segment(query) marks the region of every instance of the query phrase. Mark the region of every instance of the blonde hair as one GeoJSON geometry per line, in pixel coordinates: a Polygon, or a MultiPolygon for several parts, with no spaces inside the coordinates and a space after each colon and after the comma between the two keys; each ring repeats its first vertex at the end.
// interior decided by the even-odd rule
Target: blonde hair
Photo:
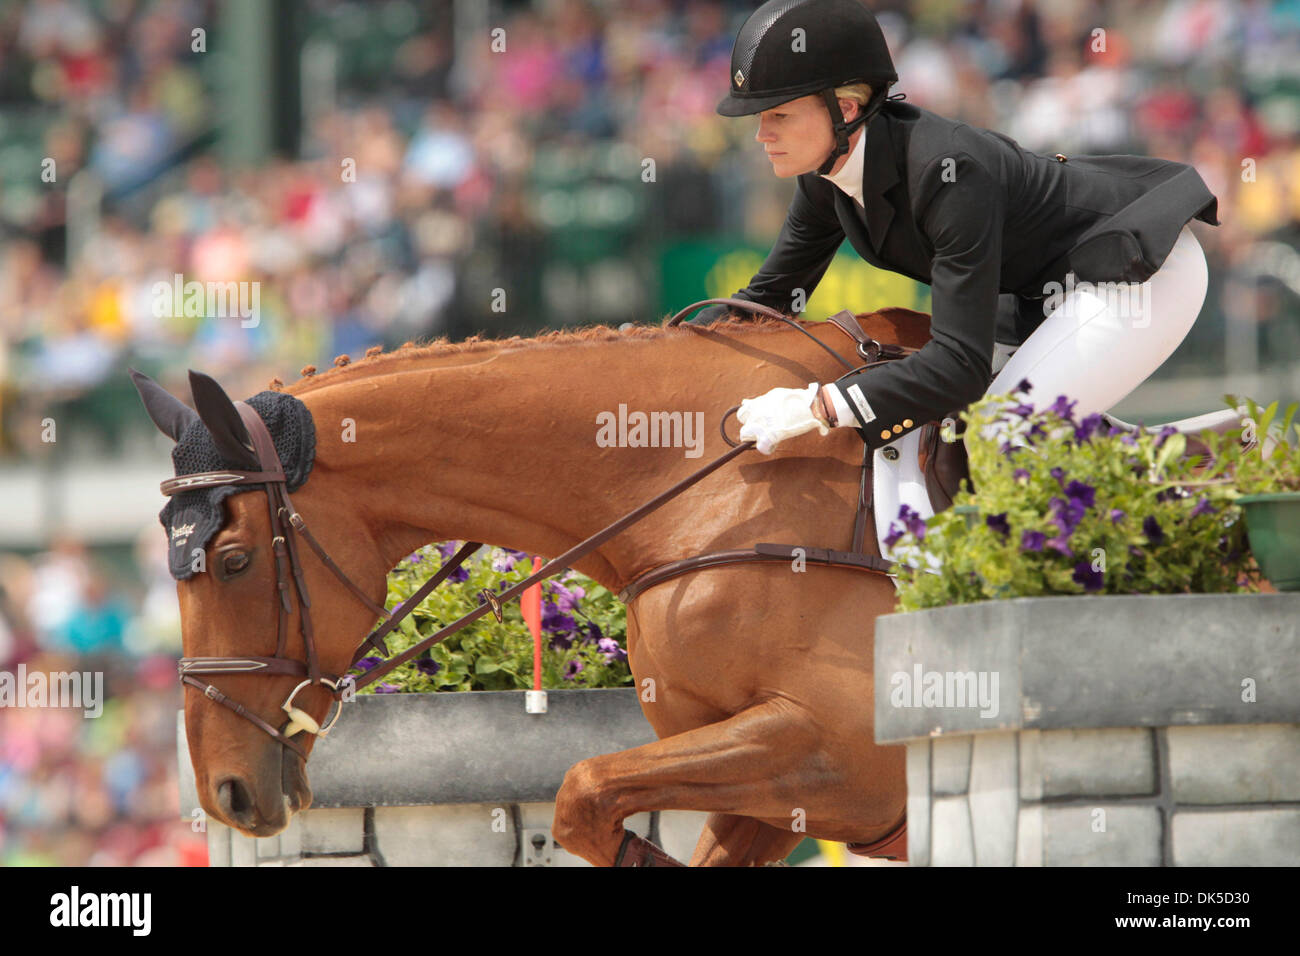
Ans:
{"type": "Polygon", "coordinates": [[[870,100],[873,94],[873,88],[867,83],[856,83],[847,86],[835,88],[834,94],[837,99],[848,99],[858,103],[860,107],[866,105],[870,100]]]}

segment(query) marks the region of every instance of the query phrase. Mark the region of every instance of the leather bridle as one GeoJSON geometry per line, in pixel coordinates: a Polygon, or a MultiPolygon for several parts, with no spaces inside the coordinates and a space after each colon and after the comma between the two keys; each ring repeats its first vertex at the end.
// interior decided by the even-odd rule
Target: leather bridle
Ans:
{"type": "MultiPolygon", "coordinates": [[[[540,581],[561,571],[754,445],[752,441],[737,443],[726,436],[724,415],[723,435],[732,449],[499,594],[483,589],[481,606],[357,678],[321,673],[310,611],[311,605],[296,537],[300,536],[331,572],[381,621],[354,652],[350,669],[372,648],[387,657],[389,652],[384,640],[426,597],[481,546],[481,542],[466,542],[430,579],[391,612],[373,601],[336,563],[314,537],[288,495],[286,475],[269,431],[256,410],[244,402],[233,402],[252,440],[260,471],[220,470],[177,476],[160,483],[164,495],[224,485],[261,485],[267,494],[278,610],[277,647],[274,657],[182,657],[177,664],[181,682],[245,718],[305,761],[307,752],[292,738],[302,730],[324,738],[338,720],[345,694],[372,683],[490,611],[502,621],[501,605],[540,581]],[[280,707],[289,719],[278,728],[199,678],[213,675],[293,676],[301,678],[280,707]],[[335,700],[335,713],[324,726],[294,704],[297,694],[308,685],[329,687],[335,700]],[[298,604],[306,662],[286,656],[291,582],[298,604]]],[[[641,573],[624,591],[624,600],[655,584],[691,570],[749,560],[788,561],[793,545],[758,544],[752,551],[721,552],[676,562],[641,573]]],[[[870,505],[867,476],[870,455],[864,454],[863,473],[851,553],[800,547],[810,562],[888,573],[893,565],[874,555],[861,553],[866,511],[870,505]]],[[[813,339],[852,371],[904,356],[916,350],[876,342],[864,334],[852,313],[841,312],[830,320],[856,341],[859,356],[868,360],[868,366],[854,366],[825,344],[813,339]]],[[[671,319],[670,326],[701,305],[721,303],[790,321],[775,310],[741,300],[722,299],[699,302],[671,319]]]]}

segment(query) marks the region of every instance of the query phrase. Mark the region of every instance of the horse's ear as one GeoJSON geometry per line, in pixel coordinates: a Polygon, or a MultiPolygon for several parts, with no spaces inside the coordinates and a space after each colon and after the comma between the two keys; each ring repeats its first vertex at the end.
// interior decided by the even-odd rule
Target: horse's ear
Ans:
{"type": "Polygon", "coordinates": [[[179,442],[182,433],[188,425],[199,418],[196,412],[147,376],[132,368],[129,372],[151,419],[161,431],[175,442],[179,442]]]}
{"type": "Polygon", "coordinates": [[[199,416],[211,434],[218,451],[223,458],[247,470],[257,470],[260,465],[247,429],[232,401],[217,382],[209,376],[191,369],[189,375],[194,402],[199,416]]]}

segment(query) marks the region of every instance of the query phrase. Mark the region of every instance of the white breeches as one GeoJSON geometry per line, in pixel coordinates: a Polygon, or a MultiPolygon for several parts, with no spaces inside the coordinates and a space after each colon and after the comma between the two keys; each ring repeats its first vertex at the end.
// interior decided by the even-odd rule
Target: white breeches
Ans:
{"type": "Polygon", "coordinates": [[[1203,305],[1209,279],[1205,256],[1189,226],[1185,226],[1161,268],[1145,283],[1080,284],[1044,301],[1053,310],[999,370],[995,364],[995,375],[987,394],[1009,392],[1024,378],[1034,386],[1026,401],[1038,410],[1051,405],[1061,393],[1077,403],[1073,412],[1076,419],[1111,409],[1168,359],[1189,332],[1203,305]]]}

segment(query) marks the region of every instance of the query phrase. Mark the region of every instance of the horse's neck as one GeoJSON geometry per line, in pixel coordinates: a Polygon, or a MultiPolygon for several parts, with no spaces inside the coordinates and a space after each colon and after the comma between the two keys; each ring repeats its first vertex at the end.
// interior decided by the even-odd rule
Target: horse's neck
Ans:
{"type": "MultiPolygon", "coordinates": [[[[312,488],[368,511],[379,552],[389,568],[421,544],[435,540],[479,540],[553,558],[727,450],[717,426],[726,408],[775,386],[799,387],[840,374],[831,358],[794,331],[751,331],[722,335],[685,332],[656,338],[579,341],[388,363],[367,376],[359,366],[329,385],[323,382],[300,395],[315,419],[319,446],[313,476],[295,498],[308,519],[312,488]],[[687,447],[635,447],[635,412],[681,412],[681,438],[695,440],[699,455],[687,458],[687,447]],[[597,432],[612,421],[614,440],[625,439],[623,447],[602,447],[597,432]]],[[[618,587],[644,568],[692,554],[773,540],[847,548],[862,443],[850,429],[840,429],[830,438],[797,438],[804,455],[765,457],[750,451],[575,565],[608,587],[618,587]]],[[[819,337],[845,352],[837,332],[819,330],[819,337]]]]}

